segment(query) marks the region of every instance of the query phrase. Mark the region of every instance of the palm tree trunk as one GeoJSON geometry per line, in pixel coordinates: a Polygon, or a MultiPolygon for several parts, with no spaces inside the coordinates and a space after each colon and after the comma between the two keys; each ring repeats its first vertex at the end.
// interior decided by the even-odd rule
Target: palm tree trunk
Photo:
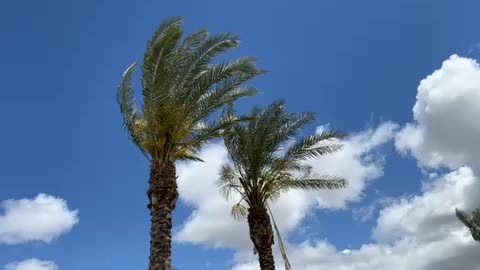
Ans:
{"type": "Polygon", "coordinates": [[[261,270],[274,270],[275,268],[274,258],[273,256],[272,247],[274,243],[274,236],[269,216],[266,207],[259,207],[259,209],[254,209],[250,208],[248,215],[248,221],[250,232],[250,237],[254,245],[256,252],[258,252],[260,267],[261,270]]]}
{"type": "Polygon", "coordinates": [[[171,270],[172,261],[171,256],[171,245],[172,237],[171,233],[172,227],[172,212],[175,207],[178,196],[176,177],[176,172],[175,163],[170,161],[165,161],[161,163],[157,161],[152,161],[151,166],[148,195],[150,200],[149,206],[151,215],[151,228],[150,237],[151,235],[150,245],[149,270],[171,270]]]}

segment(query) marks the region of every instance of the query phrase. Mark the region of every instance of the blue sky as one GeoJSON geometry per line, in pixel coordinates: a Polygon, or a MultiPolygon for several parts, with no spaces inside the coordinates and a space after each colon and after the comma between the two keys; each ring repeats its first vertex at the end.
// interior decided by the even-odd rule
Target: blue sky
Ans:
{"type": "MultiPolygon", "coordinates": [[[[187,33],[204,26],[214,33],[229,31],[241,35],[242,45],[228,56],[257,56],[261,67],[270,71],[251,83],[264,93],[239,104],[240,110],[246,110],[253,104],[265,105],[275,99],[286,97],[289,110],[296,111],[312,110],[318,113],[318,121],[304,132],[312,134],[317,126],[325,124],[355,134],[377,129],[384,121],[394,121],[401,128],[412,120],[412,112],[420,81],[436,70],[453,54],[473,59],[480,58],[476,43],[480,42],[479,1],[382,1],[203,1],[74,1],[4,1],[0,6],[1,60],[0,121],[3,125],[0,134],[0,200],[33,198],[42,192],[65,200],[70,210],[78,209],[79,224],[49,243],[41,241],[13,244],[0,243],[0,268],[10,262],[34,258],[53,261],[62,269],[145,269],[147,264],[149,220],[146,193],[149,164],[130,142],[124,130],[115,97],[117,85],[125,68],[134,61],[141,60],[147,40],[158,24],[165,18],[178,15],[184,16],[187,33]]],[[[462,165],[470,165],[468,161],[430,164],[420,150],[409,148],[411,155],[399,155],[398,147],[391,141],[379,144],[368,157],[380,160],[382,174],[372,178],[362,190],[361,198],[347,203],[343,208],[315,207],[287,236],[292,245],[304,242],[314,235],[316,239],[325,239],[339,250],[360,248],[364,244],[374,241],[372,231],[378,223],[377,210],[367,222],[361,222],[353,218],[352,210],[379,204],[378,199],[421,194],[424,176],[416,163],[425,163],[432,168],[449,167],[446,173],[462,165]]],[[[174,262],[181,270],[196,269],[226,269],[236,264],[234,254],[241,254],[235,247],[215,248],[206,239],[204,243],[174,242],[174,262]]],[[[183,200],[179,204],[174,217],[175,231],[181,231],[196,206],[183,200]]],[[[202,185],[202,178],[191,185],[202,185]]]]}

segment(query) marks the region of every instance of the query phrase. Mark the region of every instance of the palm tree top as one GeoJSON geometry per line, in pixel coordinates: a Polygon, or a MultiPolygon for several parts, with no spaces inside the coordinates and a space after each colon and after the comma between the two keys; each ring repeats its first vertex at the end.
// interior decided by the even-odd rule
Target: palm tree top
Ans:
{"type": "Polygon", "coordinates": [[[268,201],[276,199],[282,192],[292,189],[316,190],[321,189],[334,189],[346,186],[346,181],[340,177],[324,175],[320,176],[312,173],[312,169],[304,160],[339,151],[342,146],[340,142],[345,136],[343,132],[332,130],[328,130],[296,140],[296,136],[305,125],[312,123],[315,119],[315,114],[310,112],[300,113],[294,113],[288,112],[284,109],[285,101],[281,99],[264,109],[254,108],[251,113],[252,122],[236,124],[224,134],[225,144],[233,164],[224,164],[220,171],[219,185],[224,196],[229,198],[232,192],[238,192],[241,196],[241,201],[233,207],[232,214],[236,217],[246,216],[245,202],[249,207],[256,206],[266,206],[268,201]]]}
{"type": "Polygon", "coordinates": [[[119,86],[117,97],[123,117],[124,127],[128,130],[131,139],[146,157],[153,160],[200,160],[197,155],[200,148],[207,140],[220,136],[222,130],[239,121],[239,118],[227,117],[211,120],[211,115],[229,103],[241,98],[259,93],[255,88],[243,84],[264,71],[255,66],[256,59],[252,57],[239,58],[215,64],[211,63],[216,57],[239,44],[238,37],[229,33],[210,35],[206,29],[201,29],[183,39],[182,18],[176,17],[163,22],[154,33],[147,45],[142,67],[142,86],[143,104],[138,109],[132,79],[137,63],[133,63],[125,72],[119,86]]]}

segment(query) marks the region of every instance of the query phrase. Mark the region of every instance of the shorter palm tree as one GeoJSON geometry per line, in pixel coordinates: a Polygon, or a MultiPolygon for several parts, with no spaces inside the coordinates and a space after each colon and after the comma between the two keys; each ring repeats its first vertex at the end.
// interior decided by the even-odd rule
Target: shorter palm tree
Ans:
{"type": "Polygon", "coordinates": [[[475,241],[480,242],[480,208],[478,208],[473,211],[472,215],[470,215],[462,210],[456,209],[456,215],[459,220],[467,227],[475,241]]]}
{"type": "MultiPolygon", "coordinates": [[[[224,133],[224,141],[233,165],[225,164],[221,167],[219,185],[222,193],[228,200],[234,192],[241,197],[231,210],[234,218],[247,219],[251,241],[253,242],[255,253],[258,253],[261,270],[267,270],[275,269],[272,248],[274,237],[271,221],[268,212],[268,203],[276,199],[284,192],[294,189],[312,190],[327,189],[336,189],[345,187],[347,183],[344,179],[333,176],[319,176],[312,173],[311,167],[304,162],[307,159],[335,152],[341,149],[340,139],[345,137],[344,133],[336,131],[326,131],[306,137],[293,143],[295,137],[304,126],[314,121],[315,115],[309,112],[298,114],[284,111],[284,99],[272,104],[265,109],[254,108],[251,113],[252,120],[247,123],[238,123],[224,133]]],[[[231,110],[229,114],[235,114],[231,110]]]]}

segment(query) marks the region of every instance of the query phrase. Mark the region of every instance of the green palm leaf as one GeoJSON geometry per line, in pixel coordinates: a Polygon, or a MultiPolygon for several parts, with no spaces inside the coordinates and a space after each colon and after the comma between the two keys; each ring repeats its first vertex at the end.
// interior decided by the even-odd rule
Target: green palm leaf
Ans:
{"type": "Polygon", "coordinates": [[[456,215],[459,220],[467,227],[471,234],[474,240],[480,242],[480,208],[473,210],[472,216],[462,210],[456,209],[456,215]]]}
{"type": "Polygon", "coordinates": [[[305,177],[304,179],[292,180],[284,180],[278,181],[278,185],[281,190],[295,189],[310,190],[334,189],[339,189],[347,187],[347,182],[345,179],[333,176],[324,176],[320,178],[306,179],[305,177]]]}
{"type": "Polygon", "coordinates": [[[239,220],[244,220],[247,218],[248,212],[247,208],[240,202],[232,206],[231,214],[234,219],[239,220]]]}
{"type": "Polygon", "coordinates": [[[345,134],[341,132],[337,131],[325,131],[319,134],[311,135],[296,143],[286,152],[284,160],[301,160],[310,158],[314,158],[322,155],[331,154],[341,150],[342,145],[334,142],[345,138],[345,134]]]}

